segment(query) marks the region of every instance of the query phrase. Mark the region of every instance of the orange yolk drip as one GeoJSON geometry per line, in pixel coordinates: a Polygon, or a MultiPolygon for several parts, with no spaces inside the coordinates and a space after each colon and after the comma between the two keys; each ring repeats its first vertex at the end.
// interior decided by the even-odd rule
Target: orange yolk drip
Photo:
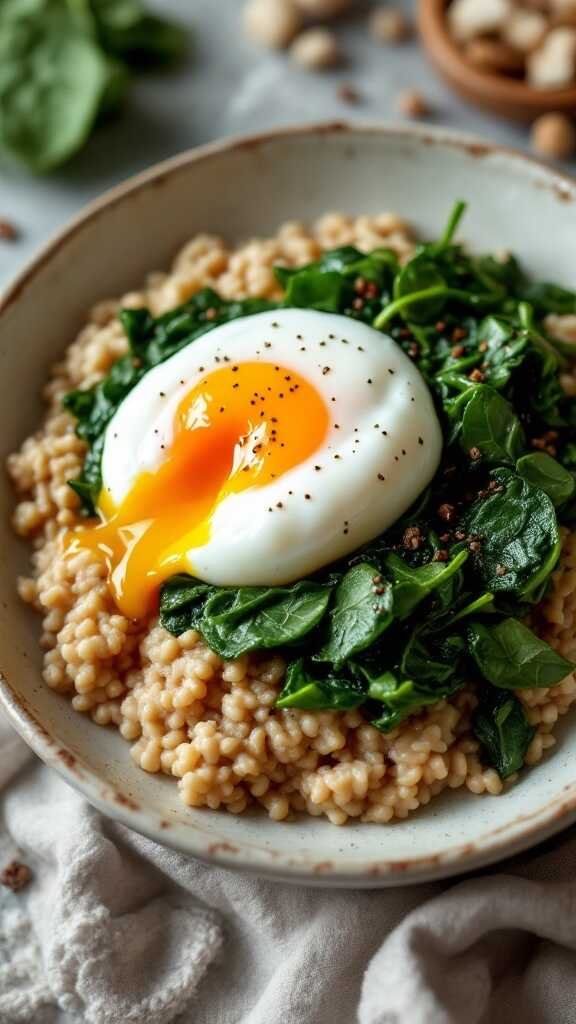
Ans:
{"type": "Polygon", "coordinates": [[[229,495],[267,485],[311,456],[322,444],[330,424],[326,404],[314,387],[295,372],[271,363],[253,362],[227,365],[205,376],[183,399],[176,410],[173,426],[173,439],[162,464],[153,472],[141,472],[119,507],[115,508],[104,487],[99,497],[99,510],[105,521],[94,527],[76,530],[67,548],[71,553],[86,547],[101,552],[106,560],[112,591],[120,610],[130,618],[140,618],[153,610],[159,585],[175,573],[193,571],[186,553],[209,542],[211,518],[219,504],[229,495]]]}

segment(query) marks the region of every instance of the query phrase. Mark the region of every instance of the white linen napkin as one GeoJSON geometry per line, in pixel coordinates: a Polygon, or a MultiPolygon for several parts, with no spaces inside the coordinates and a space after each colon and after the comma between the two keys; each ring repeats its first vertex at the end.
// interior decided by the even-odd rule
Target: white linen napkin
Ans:
{"type": "Polygon", "coordinates": [[[4,787],[0,833],[0,869],[16,855],[32,868],[34,878],[26,890],[0,898],[0,1024],[136,1024],[185,1024],[409,1024],[508,1024],[514,1018],[525,1024],[572,1024],[576,1019],[576,831],[507,865],[507,873],[486,873],[459,883],[438,883],[376,892],[316,890],[263,881],[209,866],[170,851],[102,817],[52,772],[29,759],[26,747],[0,719],[0,786],[4,787]]]}

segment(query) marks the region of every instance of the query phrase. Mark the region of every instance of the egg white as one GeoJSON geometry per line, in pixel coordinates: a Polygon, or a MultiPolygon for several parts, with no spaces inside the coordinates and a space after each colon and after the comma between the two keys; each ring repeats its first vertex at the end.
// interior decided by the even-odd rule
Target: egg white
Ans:
{"type": "Polygon", "coordinates": [[[184,396],[227,356],[235,362],[275,362],[302,375],[323,397],[332,419],[324,444],[310,457],[270,483],[227,496],[213,511],[209,542],[186,553],[191,574],[216,585],[276,585],[296,580],[351,552],[388,528],[406,511],[432,479],[441,458],[442,434],[429,391],[417,368],[391,338],[351,318],[303,309],[287,309],[245,317],[214,329],[148,373],[125,399],[107,428],[102,461],[103,486],[118,507],[141,472],[158,469],[171,447],[176,411],[184,396]]]}

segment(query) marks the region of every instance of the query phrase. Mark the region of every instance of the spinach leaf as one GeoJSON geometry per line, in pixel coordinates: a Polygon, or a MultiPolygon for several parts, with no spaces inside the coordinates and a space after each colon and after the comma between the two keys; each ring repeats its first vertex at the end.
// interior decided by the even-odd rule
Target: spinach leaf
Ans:
{"type": "Polygon", "coordinates": [[[431,593],[441,587],[457,573],[468,559],[470,553],[466,550],[460,550],[449,562],[431,562],[425,565],[413,568],[403,559],[393,553],[389,554],[385,561],[385,570],[392,581],[392,604],[394,616],[402,621],[431,593]]]}
{"type": "Polygon", "coordinates": [[[54,5],[28,17],[12,18],[0,15],[0,147],[13,158],[37,172],[48,171],[65,161],[85,142],[93,127],[101,104],[115,68],[90,37],[82,33],[65,9],[54,5]]]}
{"type": "Polygon", "coordinates": [[[450,696],[461,686],[461,681],[452,679],[444,684],[432,685],[403,677],[400,672],[387,670],[378,676],[371,679],[368,689],[368,696],[371,702],[370,707],[371,711],[370,720],[374,727],[385,733],[394,729],[409,716],[419,711],[422,707],[435,704],[440,700],[450,696]],[[378,707],[379,703],[384,707],[378,707]]]}
{"type": "Polygon", "coordinates": [[[392,604],[392,591],[389,585],[380,585],[377,570],[371,565],[364,562],[354,566],[346,573],[336,589],[333,603],[328,617],[324,642],[320,650],[315,656],[316,660],[332,663],[336,668],[340,668],[347,659],[371,645],[390,625],[393,619],[392,604]]]}
{"type": "Polygon", "coordinates": [[[88,0],[95,23],[95,27],[100,43],[105,51],[118,57],[136,69],[161,67],[172,64],[182,58],[186,49],[186,34],[179,26],[156,16],[147,14],[139,0],[88,0]]]}
{"type": "Polygon", "coordinates": [[[469,649],[483,677],[495,686],[506,688],[550,687],[560,682],[574,669],[574,665],[560,655],[517,619],[509,618],[493,626],[478,622],[471,622],[468,628],[469,649]]]}
{"type": "Polygon", "coordinates": [[[508,469],[501,468],[490,472],[490,479],[496,489],[485,498],[480,498],[472,504],[465,518],[465,526],[468,534],[478,538],[481,546],[475,561],[475,567],[484,587],[495,594],[504,592],[526,597],[550,575],[560,553],[560,539],[554,506],[546,494],[508,469]]]}
{"type": "Polygon", "coordinates": [[[303,270],[290,277],[286,291],[285,302],[287,306],[309,308],[329,312],[338,312],[341,308],[344,285],[344,279],[338,271],[320,273],[315,270],[303,270]]]}
{"type": "Polygon", "coordinates": [[[397,276],[394,283],[394,300],[405,299],[418,293],[431,292],[436,290],[437,294],[430,294],[424,299],[420,298],[413,302],[406,302],[401,310],[401,314],[404,319],[413,321],[417,323],[425,323],[438,317],[445,305],[444,291],[446,283],[435,263],[430,259],[426,253],[419,253],[409,260],[397,276]]]}
{"type": "Polygon", "coordinates": [[[358,707],[366,700],[365,689],[354,680],[328,675],[323,678],[312,676],[305,666],[303,659],[299,658],[289,663],[287,668],[285,684],[276,702],[276,707],[316,710],[329,709],[346,710],[358,707]]]}
{"type": "Polygon", "coordinates": [[[463,636],[456,633],[436,635],[424,627],[414,631],[407,643],[400,664],[401,671],[406,677],[416,679],[419,685],[426,683],[436,686],[446,684],[450,681],[455,688],[463,683],[462,672],[463,660],[466,653],[466,643],[463,636]]]}
{"type": "Polygon", "coordinates": [[[555,506],[560,506],[573,497],[576,490],[576,478],[555,459],[543,452],[538,452],[521,457],[516,466],[517,473],[523,478],[546,493],[555,506]]]}
{"type": "Polygon", "coordinates": [[[327,610],[332,587],[305,580],[285,587],[247,587],[218,589],[207,599],[198,627],[208,645],[223,658],[236,658],[250,651],[268,649],[295,644],[313,630],[320,622],[327,610]]]}
{"type": "Polygon", "coordinates": [[[162,587],[160,595],[160,624],[173,635],[178,636],[190,629],[199,629],[201,623],[205,602],[215,591],[214,587],[204,582],[186,574],[179,574],[170,578],[162,587]]]}
{"type": "Polygon", "coordinates": [[[576,293],[556,284],[540,282],[526,284],[522,290],[522,299],[532,305],[539,316],[544,316],[549,313],[564,314],[576,314],[576,293]]]}
{"type": "Polygon", "coordinates": [[[487,385],[477,385],[464,409],[460,442],[463,449],[467,452],[474,448],[479,449],[484,460],[490,464],[509,464],[514,465],[525,446],[525,439],[521,424],[511,404],[499,395],[497,391],[487,385]]]}
{"type": "Polygon", "coordinates": [[[478,344],[483,346],[481,363],[485,381],[493,387],[499,390],[505,387],[509,382],[515,370],[522,365],[527,355],[529,342],[525,331],[518,331],[516,326],[509,320],[500,316],[489,316],[479,323],[477,330],[478,344]]]}
{"type": "Polygon", "coordinates": [[[503,780],[522,768],[529,744],[537,731],[528,722],[520,701],[513,695],[489,686],[483,693],[472,723],[474,733],[482,745],[489,764],[494,766],[503,780]]]}

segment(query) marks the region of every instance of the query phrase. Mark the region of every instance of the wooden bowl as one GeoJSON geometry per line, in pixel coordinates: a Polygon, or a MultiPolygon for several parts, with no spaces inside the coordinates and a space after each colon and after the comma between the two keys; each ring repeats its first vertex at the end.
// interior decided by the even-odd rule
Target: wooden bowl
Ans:
{"type": "Polygon", "coordinates": [[[461,48],[449,33],[446,17],[447,0],[418,0],[418,22],[421,39],[433,65],[451,88],[466,100],[483,109],[504,118],[530,123],[543,113],[554,111],[576,116],[576,85],[560,89],[537,89],[521,81],[505,75],[477,68],[465,60],[461,48]]]}

